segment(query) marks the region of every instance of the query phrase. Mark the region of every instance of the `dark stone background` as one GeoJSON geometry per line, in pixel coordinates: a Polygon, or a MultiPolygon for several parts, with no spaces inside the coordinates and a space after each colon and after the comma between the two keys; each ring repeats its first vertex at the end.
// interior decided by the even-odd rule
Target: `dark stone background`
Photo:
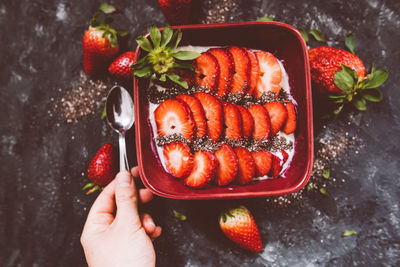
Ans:
{"type": "MultiPolygon", "coordinates": [[[[218,4],[232,8],[219,21],[250,21],[262,16],[274,16],[276,20],[309,30],[314,27],[324,32],[330,46],[344,48],[344,38],[349,31],[354,33],[357,43],[356,53],[369,65],[376,59],[378,68],[388,69],[389,78],[382,88],[385,97],[381,103],[369,103],[367,112],[348,110],[338,120],[325,123],[316,120],[315,138],[316,152],[324,148],[326,140],[335,141],[338,135],[355,142],[324,165],[330,167],[332,177],[325,181],[316,174],[311,180],[327,189],[327,197],[316,190],[307,191],[281,198],[268,198],[225,201],[181,201],[157,198],[145,208],[163,228],[163,236],[155,242],[158,266],[400,266],[400,250],[399,172],[400,166],[400,95],[399,84],[400,2],[396,0],[325,1],[321,0],[284,1],[274,0],[226,1],[202,1],[197,22],[219,20],[205,15],[218,4]],[[236,247],[223,236],[217,226],[217,216],[222,206],[244,204],[252,211],[259,225],[265,249],[259,254],[248,253],[236,247]],[[183,222],[173,216],[173,209],[184,213],[189,219],[183,222]],[[341,237],[345,230],[355,230],[359,234],[346,237],[341,237]]],[[[90,158],[104,142],[117,143],[117,137],[100,118],[102,101],[98,101],[94,114],[79,119],[77,123],[67,123],[54,106],[75,87],[79,86],[82,73],[81,40],[89,19],[98,6],[95,1],[38,0],[30,1],[2,0],[0,4],[0,123],[1,134],[0,157],[1,161],[0,212],[0,266],[84,266],[85,262],[79,239],[83,224],[95,195],[87,196],[80,190],[85,181],[85,171],[90,158]]],[[[166,22],[155,0],[110,1],[122,10],[117,23],[130,31],[130,37],[126,40],[125,47],[135,49],[134,37],[146,33],[151,23],[162,27],[166,22]]],[[[129,138],[131,166],[135,164],[133,137],[131,132],[129,138]]],[[[313,40],[312,46],[320,45],[313,40]]]]}

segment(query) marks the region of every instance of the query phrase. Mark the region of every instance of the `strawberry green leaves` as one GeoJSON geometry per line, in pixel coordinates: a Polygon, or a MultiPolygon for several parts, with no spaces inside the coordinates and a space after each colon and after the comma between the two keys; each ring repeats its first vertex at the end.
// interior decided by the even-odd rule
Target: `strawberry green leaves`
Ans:
{"type": "Polygon", "coordinates": [[[299,29],[299,31],[304,39],[307,44],[309,40],[309,39],[307,31],[303,29],[299,29]]]}
{"type": "Polygon", "coordinates": [[[310,33],[317,41],[322,42],[326,42],[326,40],[324,34],[322,32],[315,28],[311,29],[310,33]]]}
{"type": "Polygon", "coordinates": [[[376,70],[375,72],[374,63],[371,68],[371,73],[361,80],[358,77],[356,71],[342,64],[342,69],[335,72],[334,81],[336,85],[345,93],[341,95],[333,95],[327,96],[332,99],[336,103],[340,105],[334,110],[334,114],[337,115],[340,113],[346,103],[351,102],[355,108],[361,111],[365,111],[367,108],[367,101],[374,102],[380,102],[383,98],[383,94],[377,87],[381,86],[385,82],[388,77],[387,71],[383,70],[376,70]]]}
{"type": "Polygon", "coordinates": [[[99,8],[102,12],[106,14],[110,14],[115,12],[118,10],[115,7],[105,2],[103,2],[99,4],[99,8]]]}
{"type": "Polygon", "coordinates": [[[355,54],[355,39],[352,33],[350,33],[352,32],[348,33],[345,39],[345,45],[349,51],[353,54],[355,54]]]}
{"type": "Polygon", "coordinates": [[[274,17],[267,16],[265,17],[261,17],[256,20],[257,21],[274,21],[274,17]]]}
{"type": "Polygon", "coordinates": [[[144,51],[148,52],[148,54],[133,64],[133,75],[140,78],[151,78],[162,82],[166,82],[167,78],[171,81],[187,89],[188,85],[186,81],[177,74],[172,71],[175,69],[187,69],[193,71],[195,70],[190,63],[186,63],[185,61],[196,59],[200,54],[196,52],[188,51],[181,51],[175,52],[175,50],[178,46],[182,38],[182,34],[181,30],[173,31],[170,25],[165,27],[162,33],[160,31],[156,26],[152,25],[150,29],[150,40],[140,35],[136,40],[138,44],[144,51]]]}

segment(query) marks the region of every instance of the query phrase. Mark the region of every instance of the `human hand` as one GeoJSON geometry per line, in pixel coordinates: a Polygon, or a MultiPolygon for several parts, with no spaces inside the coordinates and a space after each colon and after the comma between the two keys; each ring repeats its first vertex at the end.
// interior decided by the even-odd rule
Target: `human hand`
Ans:
{"type": "Polygon", "coordinates": [[[115,179],[102,191],[93,204],[87,218],[81,237],[81,241],[88,265],[96,267],[108,266],[155,266],[155,253],[152,241],[161,235],[161,227],[155,225],[151,216],[145,213],[139,215],[138,210],[138,198],[142,204],[149,202],[153,196],[151,192],[147,189],[140,189],[138,195],[132,175],[135,178],[139,177],[138,168],[134,167],[131,172],[125,171],[118,173],[115,179]]]}

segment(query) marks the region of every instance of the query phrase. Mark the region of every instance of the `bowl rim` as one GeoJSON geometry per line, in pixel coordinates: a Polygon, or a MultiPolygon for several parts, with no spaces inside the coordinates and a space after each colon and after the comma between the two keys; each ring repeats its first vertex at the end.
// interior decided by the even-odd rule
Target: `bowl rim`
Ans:
{"type": "MultiPolygon", "coordinates": [[[[311,175],[314,157],[313,115],[312,104],[311,77],[307,45],[302,35],[295,27],[281,22],[269,21],[252,21],[250,22],[235,22],[227,23],[205,24],[196,24],[172,26],[173,29],[196,29],[219,28],[231,28],[258,25],[272,25],[284,28],[288,30],[294,34],[300,42],[304,58],[305,82],[306,88],[305,92],[306,104],[306,113],[308,118],[306,128],[308,133],[308,137],[305,141],[309,144],[307,147],[307,154],[310,155],[307,165],[305,167],[303,176],[295,186],[271,191],[264,191],[252,192],[249,196],[249,191],[241,192],[230,192],[227,196],[226,193],[204,194],[177,195],[160,191],[151,184],[144,173],[144,165],[140,143],[136,141],[141,139],[141,134],[137,125],[141,125],[142,121],[137,111],[135,117],[136,153],[140,177],[144,185],[154,193],[159,196],[172,199],[191,200],[231,199],[246,198],[256,198],[282,195],[292,193],[301,189],[306,185],[309,180],[311,175]]],[[[133,90],[135,106],[135,110],[139,108],[139,90],[135,90],[138,86],[138,80],[134,76],[133,81],[133,90]]],[[[141,47],[138,45],[135,51],[135,62],[141,47]]],[[[144,36],[147,38],[150,33],[148,33],[144,36]]],[[[165,29],[162,26],[160,30],[165,29]]]]}

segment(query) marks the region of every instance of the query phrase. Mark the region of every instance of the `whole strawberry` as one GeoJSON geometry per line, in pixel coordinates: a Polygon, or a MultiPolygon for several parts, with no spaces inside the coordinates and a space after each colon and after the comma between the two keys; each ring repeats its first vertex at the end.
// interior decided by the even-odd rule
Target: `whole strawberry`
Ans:
{"type": "Polygon", "coordinates": [[[176,25],[189,24],[191,15],[192,0],[158,0],[161,9],[168,22],[172,25],[176,25]]]}
{"type": "MultiPolygon", "coordinates": [[[[90,25],[88,29],[84,34],[83,39],[83,44],[84,70],[87,75],[92,75],[106,69],[106,67],[113,58],[117,55],[119,51],[118,36],[123,36],[127,34],[126,32],[111,28],[109,23],[112,21],[109,16],[100,21],[99,20],[101,14],[97,12],[90,21],[90,25]]],[[[113,13],[116,9],[109,5],[105,7],[100,4],[100,9],[106,14],[113,13]]]]}
{"type": "Polygon", "coordinates": [[[258,252],[262,251],[262,243],[258,228],[255,222],[253,217],[248,209],[243,206],[237,208],[231,209],[224,213],[220,216],[219,221],[220,227],[226,236],[233,241],[243,248],[251,251],[258,252]]]}
{"type": "Polygon", "coordinates": [[[388,73],[384,70],[375,70],[373,63],[370,73],[366,75],[364,64],[358,57],[351,53],[344,50],[332,48],[325,46],[309,49],[309,55],[312,81],[315,90],[332,99],[337,106],[333,112],[335,116],[340,113],[346,103],[352,103],[354,107],[361,111],[366,110],[366,101],[378,102],[382,100],[383,96],[381,92],[377,87],[383,84],[388,77],[388,73]]]}
{"type": "Polygon", "coordinates": [[[92,193],[101,187],[106,185],[112,181],[117,171],[115,157],[115,153],[114,149],[110,143],[106,143],[99,149],[89,164],[87,172],[87,175],[91,183],[89,183],[83,188],[84,190],[89,189],[88,193],[92,193]]]}
{"type": "Polygon", "coordinates": [[[123,79],[128,80],[132,78],[133,78],[131,65],[135,62],[135,52],[131,51],[127,51],[115,59],[110,65],[108,69],[109,73],[114,77],[118,79],[123,79]]]}
{"type": "Polygon", "coordinates": [[[311,70],[311,74],[314,87],[316,87],[318,91],[322,93],[333,94],[343,94],[344,92],[335,84],[334,80],[335,72],[342,69],[341,64],[342,64],[356,71],[359,79],[363,79],[366,71],[363,62],[358,57],[351,53],[347,51],[340,49],[333,48],[326,46],[321,46],[309,50],[309,57],[311,70]]]}

